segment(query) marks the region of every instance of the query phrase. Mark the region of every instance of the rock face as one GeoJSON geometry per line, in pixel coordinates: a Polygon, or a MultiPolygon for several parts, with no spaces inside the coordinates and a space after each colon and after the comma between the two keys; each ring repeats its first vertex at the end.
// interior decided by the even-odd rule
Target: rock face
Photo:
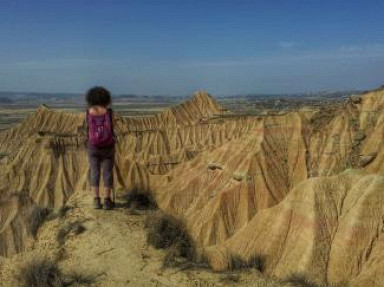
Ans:
{"type": "MultiPolygon", "coordinates": [[[[74,190],[80,190],[89,188],[87,179],[89,170],[84,132],[84,114],[72,114],[51,110],[42,106],[31,116],[14,128],[0,133],[0,151],[10,153],[2,167],[0,174],[0,193],[5,194],[10,192],[27,190],[36,203],[50,207],[61,207],[74,190]]],[[[205,126],[196,125],[200,118],[220,112],[220,107],[213,98],[204,92],[199,92],[190,100],[178,107],[172,108],[154,117],[131,119],[124,119],[116,116],[115,120],[116,132],[118,136],[116,150],[116,169],[114,175],[117,189],[129,189],[150,190],[149,174],[164,174],[178,164],[187,161],[195,156],[212,139],[217,144],[230,139],[221,138],[205,126]],[[182,125],[174,125],[180,121],[182,125]]]]}
{"type": "Polygon", "coordinates": [[[270,275],[283,278],[295,273],[303,274],[310,278],[314,278],[319,284],[327,282],[336,284],[346,282],[353,278],[351,286],[380,286],[382,278],[381,273],[384,266],[380,261],[383,255],[382,250],[382,240],[384,205],[384,195],[382,191],[384,186],[384,176],[370,175],[357,171],[349,170],[338,175],[324,178],[319,177],[306,180],[297,185],[282,202],[271,208],[260,210],[245,227],[240,230],[231,238],[223,243],[216,246],[209,247],[206,252],[213,267],[217,269],[225,268],[228,263],[231,253],[247,259],[256,254],[265,258],[265,271],[270,275]],[[380,278],[376,285],[368,282],[374,281],[380,278]]]}
{"type": "MultiPolygon", "coordinates": [[[[381,246],[383,218],[382,185],[384,173],[384,153],[382,147],[384,128],[384,88],[354,98],[344,104],[313,111],[301,110],[284,114],[259,117],[237,116],[226,111],[207,93],[199,92],[190,100],[152,117],[127,119],[116,115],[114,120],[117,134],[115,181],[117,190],[138,190],[142,192],[153,192],[161,209],[184,220],[193,239],[215,269],[225,269],[234,253],[245,260],[257,254],[266,258],[266,273],[283,278],[296,273],[304,273],[318,283],[334,283],[351,281],[352,286],[379,286],[384,279],[383,269],[384,255],[381,246]]],[[[84,132],[84,115],[63,113],[42,107],[32,116],[14,128],[0,133],[0,150],[11,154],[0,162],[0,198],[16,191],[26,191],[33,202],[46,207],[61,207],[74,191],[88,189],[88,166],[84,132]]],[[[1,221],[0,231],[4,232],[10,228],[7,222],[1,221]]]]}
{"type": "Polygon", "coordinates": [[[30,198],[21,194],[15,194],[4,198],[0,202],[0,256],[10,256],[23,251],[28,243],[33,237],[33,228],[39,228],[36,224],[37,222],[32,220],[36,215],[38,216],[39,209],[30,198]]]}

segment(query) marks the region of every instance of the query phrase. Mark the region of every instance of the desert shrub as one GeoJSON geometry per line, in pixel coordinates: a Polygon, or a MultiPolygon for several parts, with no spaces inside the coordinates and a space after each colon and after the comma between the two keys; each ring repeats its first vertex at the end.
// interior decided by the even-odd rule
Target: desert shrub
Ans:
{"type": "Polygon", "coordinates": [[[186,257],[182,255],[182,253],[179,246],[176,245],[171,247],[167,250],[166,256],[163,258],[162,267],[165,268],[177,268],[183,270],[209,269],[210,267],[209,262],[204,257],[198,260],[197,258],[195,249],[192,249],[190,255],[186,257]]]}
{"type": "Polygon", "coordinates": [[[329,124],[332,121],[339,111],[336,107],[332,108],[324,106],[325,107],[321,107],[319,111],[318,111],[310,118],[309,122],[310,126],[310,129],[316,131],[320,130],[325,126],[329,124]]]}
{"type": "Polygon", "coordinates": [[[265,259],[263,256],[259,255],[255,255],[246,260],[237,255],[232,255],[230,259],[229,266],[229,270],[253,269],[251,268],[256,269],[262,272],[264,271],[265,263],[265,259]]]}
{"type": "Polygon", "coordinates": [[[57,263],[48,259],[37,259],[29,262],[21,268],[19,273],[18,278],[22,286],[29,287],[60,287],[65,286],[64,284],[62,272],[59,268],[57,263]]]}
{"type": "Polygon", "coordinates": [[[181,256],[179,248],[175,246],[176,247],[170,247],[167,252],[167,253],[163,259],[162,266],[166,268],[170,268],[180,266],[187,263],[187,262],[186,258],[181,256]]]}
{"type": "Polygon", "coordinates": [[[224,277],[220,278],[220,281],[224,283],[236,283],[240,282],[240,275],[238,274],[228,274],[224,275],[224,277]]]}
{"type": "Polygon", "coordinates": [[[5,152],[1,152],[0,150],[0,159],[5,157],[9,155],[9,153],[5,152]]]}
{"type": "Polygon", "coordinates": [[[47,208],[43,208],[38,206],[32,206],[29,212],[29,226],[31,234],[35,237],[36,237],[38,230],[47,218],[50,213],[50,212],[47,208]]]}
{"type": "Polygon", "coordinates": [[[72,285],[76,286],[87,285],[91,285],[95,280],[95,276],[93,275],[80,273],[77,271],[75,271],[65,276],[65,286],[72,286],[72,285]]]}
{"type": "Polygon", "coordinates": [[[65,242],[67,238],[68,234],[73,233],[71,234],[78,235],[84,232],[87,229],[78,221],[74,221],[76,222],[69,223],[62,227],[59,231],[57,235],[57,241],[58,241],[60,245],[64,245],[65,242]]]}
{"type": "Polygon", "coordinates": [[[71,211],[71,207],[65,205],[61,207],[54,213],[58,216],[57,217],[61,219],[61,218],[65,217],[65,216],[70,209],[71,211]]]}
{"type": "Polygon", "coordinates": [[[189,236],[186,229],[180,220],[179,220],[174,217],[161,212],[157,212],[147,217],[146,224],[147,229],[148,227],[148,243],[157,248],[161,248],[165,249],[170,247],[174,245],[180,245],[187,248],[191,246],[189,236]]]}
{"type": "Polygon", "coordinates": [[[293,274],[281,282],[285,283],[289,283],[296,287],[322,287],[313,282],[313,281],[303,274],[293,274]]]}
{"type": "Polygon", "coordinates": [[[46,258],[42,259],[37,259],[30,261],[21,268],[17,276],[20,286],[27,287],[60,287],[84,285],[89,285],[93,283],[96,277],[88,274],[83,274],[76,271],[69,274],[63,274],[59,267],[57,262],[46,258]]]}
{"type": "Polygon", "coordinates": [[[49,131],[38,131],[37,133],[39,137],[75,137],[76,135],[77,134],[68,133],[64,133],[49,131]]]}
{"type": "Polygon", "coordinates": [[[327,287],[348,287],[349,285],[349,283],[347,282],[341,282],[337,283],[332,283],[325,286],[327,287]]]}
{"type": "Polygon", "coordinates": [[[53,220],[59,218],[59,219],[63,219],[66,215],[69,210],[71,210],[71,207],[67,206],[66,206],[59,207],[61,208],[51,210],[46,218],[46,220],[53,220]]]}
{"type": "Polygon", "coordinates": [[[125,197],[126,199],[126,204],[128,208],[130,208],[142,210],[152,210],[157,209],[157,204],[152,192],[148,191],[149,192],[143,192],[135,189],[127,193],[125,197]]]}
{"type": "Polygon", "coordinates": [[[147,237],[147,242],[151,245],[158,249],[168,249],[168,252],[164,259],[163,264],[164,267],[173,267],[195,261],[195,246],[192,239],[191,239],[185,226],[182,221],[175,218],[162,212],[157,212],[148,216],[145,225],[148,230],[147,237]]]}
{"type": "Polygon", "coordinates": [[[358,130],[359,128],[359,120],[356,118],[351,118],[349,124],[353,130],[358,130]]]}
{"type": "Polygon", "coordinates": [[[358,142],[359,143],[365,139],[366,137],[366,135],[364,131],[362,130],[358,130],[353,139],[354,142],[358,142]]]}

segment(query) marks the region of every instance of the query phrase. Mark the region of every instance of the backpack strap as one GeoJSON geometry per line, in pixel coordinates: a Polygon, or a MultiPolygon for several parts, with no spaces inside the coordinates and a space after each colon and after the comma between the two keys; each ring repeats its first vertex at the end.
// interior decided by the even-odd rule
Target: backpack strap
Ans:
{"type": "Polygon", "coordinates": [[[89,133],[89,110],[87,107],[86,111],[86,115],[85,120],[86,125],[87,135],[86,135],[88,139],[89,133]]]}
{"type": "Polygon", "coordinates": [[[89,111],[90,110],[86,109],[85,114],[86,114],[85,121],[88,125],[88,121],[89,111]]]}
{"type": "Polygon", "coordinates": [[[111,125],[113,137],[115,139],[116,137],[114,132],[113,119],[113,110],[110,108],[108,108],[107,112],[109,113],[111,125]]]}

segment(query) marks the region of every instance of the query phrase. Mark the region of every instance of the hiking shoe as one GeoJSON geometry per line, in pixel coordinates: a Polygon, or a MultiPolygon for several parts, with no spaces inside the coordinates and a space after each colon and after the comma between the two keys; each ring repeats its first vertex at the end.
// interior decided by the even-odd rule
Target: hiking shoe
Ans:
{"type": "Polygon", "coordinates": [[[93,206],[94,204],[94,209],[101,209],[102,207],[100,197],[96,197],[94,198],[94,202],[93,206]]]}
{"type": "Polygon", "coordinates": [[[104,209],[107,210],[111,210],[113,207],[113,203],[111,199],[112,198],[105,198],[104,201],[104,209]]]}

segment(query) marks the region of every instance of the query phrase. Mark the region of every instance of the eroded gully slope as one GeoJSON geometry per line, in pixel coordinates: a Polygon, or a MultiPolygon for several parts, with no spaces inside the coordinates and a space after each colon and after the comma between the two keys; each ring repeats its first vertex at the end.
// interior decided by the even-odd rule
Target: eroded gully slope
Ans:
{"type": "MultiPolygon", "coordinates": [[[[347,168],[357,168],[379,176],[383,171],[383,152],[381,148],[383,129],[383,90],[376,90],[352,99],[341,106],[316,112],[298,111],[276,116],[256,117],[222,117],[223,109],[206,93],[201,92],[188,102],[151,118],[127,119],[116,117],[115,126],[121,131],[118,138],[115,177],[118,189],[130,190],[137,189],[143,192],[155,191],[159,206],[166,211],[185,220],[192,236],[200,247],[211,249],[208,254],[227,254],[237,244],[248,246],[259,237],[259,233],[250,231],[263,228],[268,232],[276,233],[277,239],[286,238],[287,233],[299,236],[301,227],[296,221],[288,221],[288,230],[280,229],[279,218],[270,217],[268,226],[260,220],[273,210],[276,217],[278,207],[288,205],[288,199],[298,193],[296,186],[308,186],[308,195],[328,192],[328,189],[314,192],[309,183],[302,185],[301,181],[314,177],[319,181],[328,180],[327,176],[337,175],[347,168]]],[[[11,153],[1,167],[0,190],[4,196],[15,190],[27,190],[33,201],[45,206],[60,206],[66,201],[75,189],[88,189],[87,180],[88,170],[84,139],[81,135],[84,118],[80,115],[71,115],[42,108],[28,120],[34,124],[23,123],[11,130],[0,133],[0,148],[11,153]]],[[[316,270],[309,274],[321,282],[343,278],[332,268],[331,252],[337,232],[333,228],[326,226],[327,239],[320,239],[313,235],[322,233],[316,227],[304,242],[303,257],[283,255],[282,251],[265,255],[272,258],[268,272],[282,276],[288,272],[300,271],[304,265],[316,270]],[[326,253],[317,264],[314,259],[320,247],[326,253]],[[291,262],[293,267],[285,269],[284,262],[291,262]],[[325,240],[329,246],[323,249],[325,240]]],[[[370,277],[369,272],[362,273],[367,268],[370,258],[381,258],[379,253],[372,252],[367,255],[367,259],[358,261],[357,270],[347,265],[345,274],[357,282],[366,276],[370,277]]],[[[326,201],[316,200],[311,203],[308,212],[325,216],[338,213],[336,205],[322,207],[326,201]]],[[[227,255],[208,256],[215,267],[220,268],[228,264],[227,255]]],[[[264,244],[255,249],[249,248],[240,255],[247,258],[260,249],[269,250],[264,244]]],[[[297,204],[305,209],[304,197],[297,196],[297,204]]],[[[367,239],[361,244],[368,250],[371,243],[367,239]]],[[[363,208],[357,208],[357,217],[361,214],[363,208]]],[[[347,242],[341,242],[339,246],[348,246],[347,242]]],[[[380,211],[371,216],[381,217],[380,211]]],[[[357,264],[351,260],[346,264],[357,264]]]]}

